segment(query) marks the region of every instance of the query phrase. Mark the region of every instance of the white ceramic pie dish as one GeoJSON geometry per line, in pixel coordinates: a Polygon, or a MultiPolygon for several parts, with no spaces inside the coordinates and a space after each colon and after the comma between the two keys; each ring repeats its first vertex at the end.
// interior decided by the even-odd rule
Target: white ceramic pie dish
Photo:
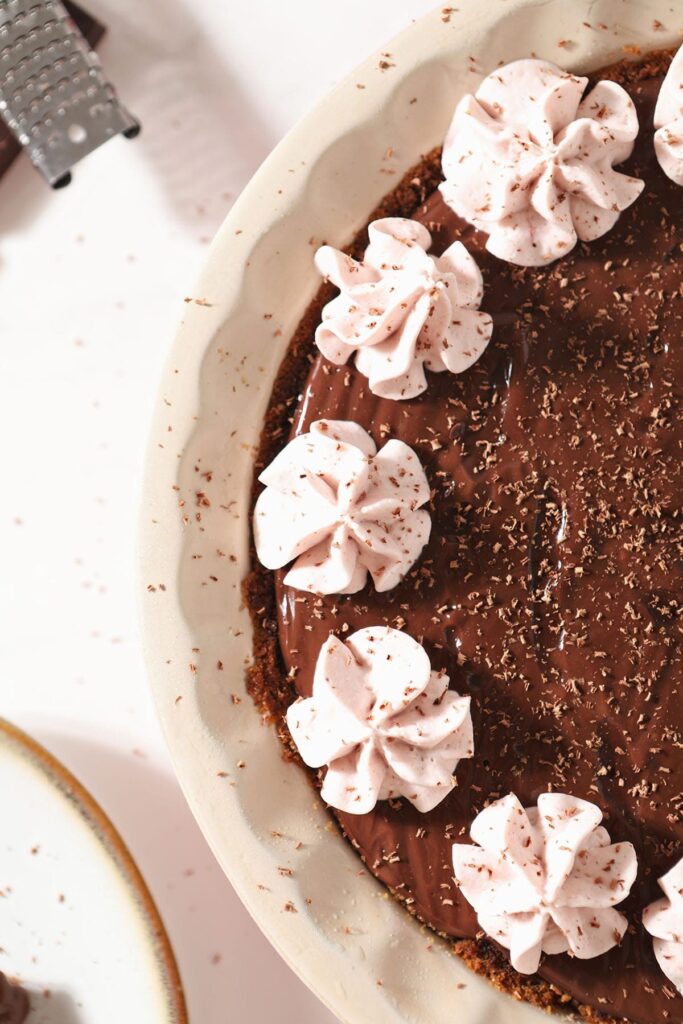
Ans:
{"type": "Polygon", "coordinates": [[[669,0],[469,0],[446,16],[442,5],[385,47],[391,57],[372,56],[287,136],[252,180],[219,231],[184,314],[165,373],[149,449],[142,521],[142,575],[146,648],[158,710],[182,787],[208,842],[251,914],[286,960],[342,1021],[388,1024],[463,1022],[525,1022],[540,1018],[540,1012],[497,993],[408,916],[368,874],[329,821],[301,769],[283,761],[275,731],[263,725],[245,689],[244,667],[251,657],[251,628],[239,587],[248,567],[248,509],[253,455],[274,380],[289,338],[318,285],[311,254],[322,240],[343,247],[410,166],[442,139],[457,99],[498,63],[536,53],[574,70],[591,70],[631,52],[674,45],[683,29],[683,10],[669,0]]]}

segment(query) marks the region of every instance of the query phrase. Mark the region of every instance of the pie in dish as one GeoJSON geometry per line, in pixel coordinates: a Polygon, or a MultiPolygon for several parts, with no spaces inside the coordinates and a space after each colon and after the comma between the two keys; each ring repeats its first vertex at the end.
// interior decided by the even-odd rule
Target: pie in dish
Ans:
{"type": "Polygon", "coordinates": [[[275,722],[286,748],[306,763],[345,835],[371,870],[411,912],[448,940],[469,965],[518,998],[594,1020],[683,1021],[683,730],[681,726],[683,533],[680,406],[683,380],[683,54],[653,53],[638,62],[614,64],[586,80],[533,57],[498,68],[458,104],[442,149],[427,156],[384,201],[347,252],[323,245],[315,259],[324,282],[293,338],[274,389],[254,473],[254,567],[244,586],[256,637],[250,692],[275,722]]]}

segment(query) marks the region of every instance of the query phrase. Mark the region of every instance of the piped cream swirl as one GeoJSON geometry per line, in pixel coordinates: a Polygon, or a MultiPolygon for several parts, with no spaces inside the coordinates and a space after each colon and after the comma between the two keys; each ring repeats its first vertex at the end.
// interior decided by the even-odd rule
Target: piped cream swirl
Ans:
{"type": "Polygon", "coordinates": [[[288,709],[287,723],[295,743],[305,763],[314,768],[328,766],[321,791],[323,799],[333,807],[354,814],[368,813],[379,800],[406,797],[419,811],[428,812],[446,797],[455,784],[453,773],[459,761],[473,755],[473,735],[469,698],[450,691],[448,675],[432,671],[428,656],[423,647],[407,634],[388,627],[371,627],[356,632],[344,642],[332,635],[322,647],[316,666],[312,697],[298,700],[288,709]]]}
{"type": "Polygon", "coordinates": [[[683,185],[683,47],[681,47],[673,59],[661,88],[654,114],[654,125],[656,130],[654,138],[655,151],[660,165],[669,178],[679,185],[683,185]]]}
{"type": "Polygon", "coordinates": [[[309,433],[295,437],[258,477],[265,486],[255,505],[253,525],[257,558],[270,570],[294,563],[285,577],[285,583],[297,589],[322,594],[350,594],[361,590],[369,572],[379,592],[395,588],[416,560],[430,535],[430,515],[423,507],[429,500],[430,488],[419,458],[407,444],[392,438],[378,451],[370,435],[355,422],[320,420],[312,424],[309,433]]]}
{"type": "Polygon", "coordinates": [[[506,65],[485,78],[475,95],[465,95],[458,105],[444,144],[442,197],[457,214],[488,234],[487,249],[509,263],[527,266],[542,266],[569,252],[577,242],[594,240],[613,228],[621,212],[637,199],[645,183],[613,169],[631,155],[639,126],[635,106],[626,91],[614,82],[602,81],[582,100],[588,80],[568,73],[545,60],[525,59],[506,65]]]}
{"type": "Polygon", "coordinates": [[[683,857],[669,871],[657,881],[665,896],[650,904],[643,912],[643,926],[653,937],[653,946],[656,959],[663,972],[675,986],[679,993],[683,994],[683,857]]]}
{"type": "Polygon", "coordinates": [[[491,317],[478,309],[483,295],[483,280],[476,262],[460,242],[453,243],[439,258],[428,254],[432,235],[417,221],[399,218],[388,218],[373,222],[369,228],[369,244],[362,263],[327,245],[318,249],[315,264],[322,275],[340,289],[340,294],[325,306],[315,341],[323,356],[335,364],[344,365],[354,353],[357,370],[368,378],[370,390],[377,396],[397,400],[414,398],[427,388],[426,368],[434,372],[462,373],[478,359],[490,340],[492,329],[491,317]]]}
{"type": "Polygon", "coordinates": [[[454,844],[453,850],[454,875],[462,893],[474,908],[482,930],[510,951],[512,967],[526,975],[537,972],[541,955],[567,952],[583,960],[599,956],[619,943],[627,927],[627,919],[613,907],[627,897],[637,873],[636,853],[630,843],[611,844],[607,831],[599,825],[603,815],[597,806],[569,795],[548,792],[540,795],[536,807],[524,808],[513,793],[491,804],[475,818],[469,831],[475,845],[454,844]]]}

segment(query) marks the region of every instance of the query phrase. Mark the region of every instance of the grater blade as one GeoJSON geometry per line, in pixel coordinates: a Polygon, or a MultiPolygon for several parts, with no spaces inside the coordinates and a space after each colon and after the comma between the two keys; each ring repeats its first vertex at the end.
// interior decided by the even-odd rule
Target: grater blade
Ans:
{"type": "Polygon", "coordinates": [[[139,133],[140,124],[118,101],[114,88],[104,75],[98,59],[59,0],[0,0],[0,115],[29,155],[33,163],[53,188],[68,184],[73,165],[113,136],[121,133],[130,139],[139,133]]]}

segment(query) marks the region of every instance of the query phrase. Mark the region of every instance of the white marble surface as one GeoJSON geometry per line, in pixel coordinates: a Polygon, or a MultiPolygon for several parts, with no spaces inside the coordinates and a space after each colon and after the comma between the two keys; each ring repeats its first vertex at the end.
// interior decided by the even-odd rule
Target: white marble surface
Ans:
{"type": "MultiPolygon", "coordinates": [[[[82,780],[111,815],[140,864],[167,925],[183,976],[192,1024],[277,1021],[326,1024],[333,1018],[283,964],[246,914],[201,837],[174,778],[155,717],[143,663],[137,617],[136,532],[143,453],[160,371],[178,315],[213,232],[259,163],[299,116],[371,51],[381,48],[395,32],[434,6],[432,0],[295,0],[89,0],[89,7],[110,26],[101,57],[125,101],[143,120],[144,132],[136,142],[115,139],[77,168],[70,188],[52,194],[22,157],[0,183],[0,426],[3,478],[0,512],[0,712],[47,744],[82,780]]],[[[144,1023],[132,1007],[129,1024],[144,1023]]],[[[0,954],[0,969],[11,969],[0,954]]]]}

